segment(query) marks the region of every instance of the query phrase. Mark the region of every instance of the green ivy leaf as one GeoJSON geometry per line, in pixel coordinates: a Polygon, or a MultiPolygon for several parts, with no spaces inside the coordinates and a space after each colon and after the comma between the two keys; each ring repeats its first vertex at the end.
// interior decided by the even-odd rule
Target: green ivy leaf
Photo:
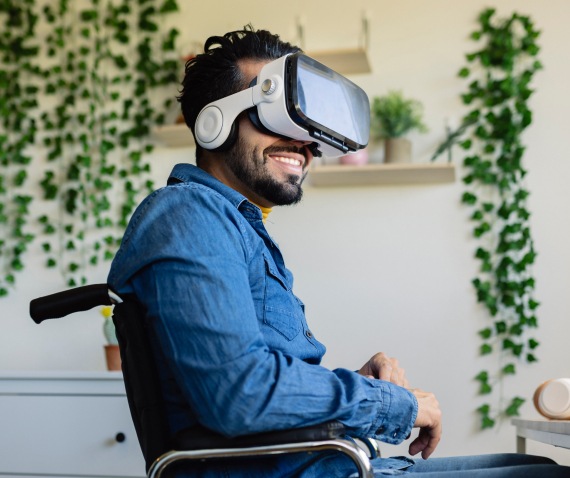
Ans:
{"type": "Polygon", "coordinates": [[[493,428],[495,424],[495,420],[492,419],[488,416],[484,416],[481,420],[481,427],[482,429],[493,428]]]}
{"type": "Polygon", "coordinates": [[[525,399],[524,399],[520,397],[514,397],[509,405],[505,410],[505,414],[510,417],[519,415],[519,410],[521,406],[525,403],[525,399]]]}
{"type": "Polygon", "coordinates": [[[475,378],[475,380],[482,382],[487,382],[489,377],[488,372],[486,371],[481,371],[475,378]]]}
{"type": "Polygon", "coordinates": [[[178,10],[178,6],[175,0],[165,0],[159,10],[161,14],[168,13],[177,12],[178,10]]]}
{"type": "Polygon", "coordinates": [[[526,355],[526,359],[528,363],[530,363],[537,362],[538,360],[533,353],[529,353],[526,355]]]}
{"type": "Polygon", "coordinates": [[[505,375],[513,375],[516,373],[516,369],[515,364],[511,363],[510,363],[503,367],[502,372],[505,375]]]}
{"type": "Polygon", "coordinates": [[[481,395],[487,395],[493,392],[491,391],[493,390],[491,385],[487,383],[482,383],[480,384],[479,393],[481,395]]]}
{"type": "Polygon", "coordinates": [[[489,339],[492,335],[492,329],[490,328],[486,328],[481,330],[477,333],[484,339],[489,339]]]}
{"type": "Polygon", "coordinates": [[[502,321],[499,321],[495,322],[495,329],[497,334],[502,334],[506,332],[507,330],[507,326],[506,322],[501,320],[502,321]]]}
{"type": "Polygon", "coordinates": [[[462,78],[466,78],[469,76],[470,72],[470,71],[468,68],[465,67],[461,68],[457,75],[462,78]]]}

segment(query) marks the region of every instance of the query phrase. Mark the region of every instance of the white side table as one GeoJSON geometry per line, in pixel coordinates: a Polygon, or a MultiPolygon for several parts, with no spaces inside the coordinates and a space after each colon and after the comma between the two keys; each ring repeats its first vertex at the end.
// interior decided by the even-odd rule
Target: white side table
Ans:
{"type": "Polygon", "coordinates": [[[526,453],[526,439],[529,439],[544,443],[550,444],[555,446],[570,449],[570,421],[566,420],[556,420],[538,419],[530,420],[518,418],[513,418],[511,422],[516,428],[516,433],[517,437],[516,448],[517,453],[526,453]]]}
{"type": "Polygon", "coordinates": [[[129,411],[121,372],[0,372],[0,476],[47,476],[100,477],[104,476],[123,477],[142,477],[146,475],[144,462],[129,411]]]}

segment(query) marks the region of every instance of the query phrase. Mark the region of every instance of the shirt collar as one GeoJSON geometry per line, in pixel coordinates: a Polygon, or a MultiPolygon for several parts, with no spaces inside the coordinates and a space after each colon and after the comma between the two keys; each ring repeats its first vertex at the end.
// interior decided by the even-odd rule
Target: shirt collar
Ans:
{"type": "Polygon", "coordinates": [[[192,164],[183,163],[175,165],[170,175],[168,182],[169,184],[177,182],[192,182],[200,184],[210,188],[223,196],[239,210],[243,213],[246,211],[254,214],[255,218],[262,219],[262,214],[259,208],[252,203],[244,196],[240,193],[226,185],[205,171],[192,164]]]}

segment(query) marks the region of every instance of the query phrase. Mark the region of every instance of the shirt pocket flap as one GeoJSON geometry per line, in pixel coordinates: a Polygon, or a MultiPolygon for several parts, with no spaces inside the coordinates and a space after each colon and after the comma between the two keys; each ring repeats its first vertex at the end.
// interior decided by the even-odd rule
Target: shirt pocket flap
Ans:
{"type": "Polygon", "coordinates": [[[264,256],[266,267],[266,276],[264,308],[264,323],[282,335],[288,340],[292,340],[298,335],[302,328],[302,319],[303,311],[301,305],[283,279],[270,259],[264,256]]]}

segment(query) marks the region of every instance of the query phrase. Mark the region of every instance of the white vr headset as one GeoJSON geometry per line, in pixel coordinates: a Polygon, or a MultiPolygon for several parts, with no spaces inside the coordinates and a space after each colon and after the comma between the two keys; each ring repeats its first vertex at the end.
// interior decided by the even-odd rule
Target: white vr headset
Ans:
{"type": "Polygon", "coordinates": [[[196,119],[195,136],[197,143],[206,150],[223,149],[233,142],[232,127],[239,113],[249,109],[249,116],[254,125],[264,132],[290,139],[312,142],[313,155],[332,157],[343,155],[364,148],[368,144],[370,128],[370,105],[366,93],[351,81],[315,60],[301,53],[287,55],[264,65],[251,87],[211,103],[203,108],[196,119]]]}

